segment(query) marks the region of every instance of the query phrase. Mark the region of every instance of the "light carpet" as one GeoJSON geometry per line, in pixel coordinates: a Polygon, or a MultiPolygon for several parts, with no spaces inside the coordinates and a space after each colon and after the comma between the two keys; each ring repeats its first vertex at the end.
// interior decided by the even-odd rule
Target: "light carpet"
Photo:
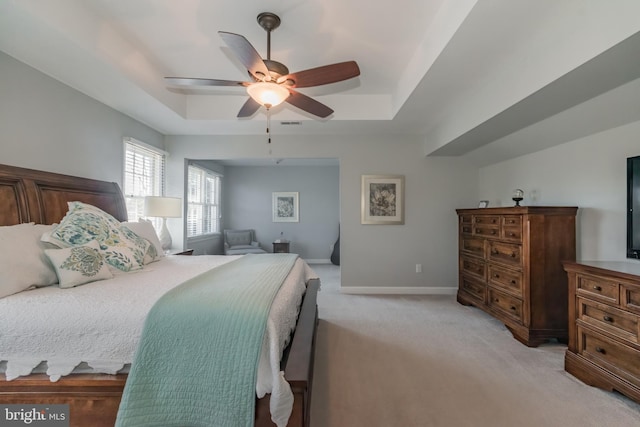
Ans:
{"type": "Polygon", "coordinates": [[[312,265],[322,282],[318,300],[320,322],[318,330],[311,412],[311,427],[461,427],[508,426],[531,427],[623,427],[640,426],[640,405],[616,393],[607,392],[588,386],[564,371],[564,353],[567,345],[552,343],[529,348],[515,340],[503,324],[476,308],[463,306],[457,303],[454,296],[393,296],[340,294],[340,268],[332,265],[312,265]]]}

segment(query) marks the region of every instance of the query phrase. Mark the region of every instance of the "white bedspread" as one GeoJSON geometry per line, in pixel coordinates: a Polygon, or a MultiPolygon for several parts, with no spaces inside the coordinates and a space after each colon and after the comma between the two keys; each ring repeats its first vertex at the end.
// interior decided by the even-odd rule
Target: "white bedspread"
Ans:
{"type": "MultiPolygon", "coordinates": [[[[11,380],[31,373],[35,367],[45,361],[51,381],[57,381],[61,376],[68,375],[81,364],[87,364],[97,373],[115,374],[132,362],[145,318],[152,306],[163,294],[186,280],[212,268],[239,258],[239,256],[168,256],[136,272],[116,275],[113,279],[91,283],[70,289],[63,289],[53,286],[31,290],[0,299],[0,362],[4,362],[6,379],[11,380]]],[[[258,398],[272,392],[271,407],[272,417],[290,405],[288,401],[291,391],[279,369],[281,354],[295,325],[300,304],[308,280],[318,277],[305,262],[298,259],[287,279],[278,293],[270,311],[258,372],[256,391],[258,398]]]]}

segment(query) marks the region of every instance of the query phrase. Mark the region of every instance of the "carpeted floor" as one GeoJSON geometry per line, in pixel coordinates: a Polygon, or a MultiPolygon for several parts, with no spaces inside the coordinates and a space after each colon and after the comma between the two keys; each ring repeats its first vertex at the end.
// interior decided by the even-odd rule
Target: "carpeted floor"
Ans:
{"type": "Polygon", "coordinates": [[[317,341],[311,415],[311,427],[485,427],[517,426],[522,427],[640,427],[640,406],[619,394],[606,392],[586,385],[563,370],[565,346],[561,344],[545,344],[537,348],[529,348],[516,341],[502,324],[478,309],[457,304],[454,296],[390,296],[341,294],[339,267],[331,265],[311,265],[323,282],[318,298],[320,320],[317,341]]]}

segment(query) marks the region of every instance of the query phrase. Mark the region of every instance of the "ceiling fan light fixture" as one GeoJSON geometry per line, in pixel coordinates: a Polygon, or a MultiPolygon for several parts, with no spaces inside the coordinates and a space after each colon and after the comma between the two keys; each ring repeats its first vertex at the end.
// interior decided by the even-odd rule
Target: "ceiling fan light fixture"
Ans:
{"type": "Polygon", "coordinates": [[[247,93],[257,102],[261,105],[270,108],[278,105],[285,101],[290,94],[288,89],[276,83],[268,82],[258,82],[247,86],[247,93]]]}

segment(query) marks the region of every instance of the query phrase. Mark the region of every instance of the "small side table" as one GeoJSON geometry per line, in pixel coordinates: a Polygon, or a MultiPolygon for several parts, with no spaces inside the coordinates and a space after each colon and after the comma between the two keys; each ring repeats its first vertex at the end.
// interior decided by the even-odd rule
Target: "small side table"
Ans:
{"type": "Polygon", "coordinates": [[[290,249],[290,242],[273,242],[273,253],[289,253],[290,249]]]}

